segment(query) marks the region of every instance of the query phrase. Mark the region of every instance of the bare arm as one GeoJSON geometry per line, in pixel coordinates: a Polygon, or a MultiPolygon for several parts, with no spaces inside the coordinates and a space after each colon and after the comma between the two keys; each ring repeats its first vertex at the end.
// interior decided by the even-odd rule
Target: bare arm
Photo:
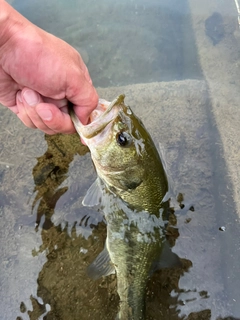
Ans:
{"type": "Polygon", "coordinates": [[[22,121],[27,126],[33,128],[38,128],[49,134],[60,132],[65,133],[71,133],[75,131],[67,111],[67,102],[70,101],[74,104],[76,113],[83,123],[87,123],[90,113],[97,106],[98,96],[91,80],[88,70],[78,52],[64,41],[48,33],[34,25],[15,10],[8,4],[4,0],[0,0],[0,102],[14,112],[22,121]]]}

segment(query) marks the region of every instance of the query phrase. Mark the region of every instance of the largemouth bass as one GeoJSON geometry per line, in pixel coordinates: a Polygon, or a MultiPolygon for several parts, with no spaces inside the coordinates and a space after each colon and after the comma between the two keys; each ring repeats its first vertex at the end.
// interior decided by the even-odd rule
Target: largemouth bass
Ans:
{"type": "Polygon", "coordinates": [[[120,299],[120,305],[117,319],[125,320],[130,319],[138,320],[145,319],[145,296],[146,284],[151,274],[158,268],[179,262],[177,256],[171,252],[164,233],[163,204],[163,199],[168,190],[168,181],[162,163],[156,148],[151,138],[140,119],[135,116],[131,109],[124,104],[124,95],[121,95],[111,103],[100,99],[98,106],[91,115],[89,125],[83,125],[71,110],[70,115],[77,131],[90,150],[92,159],[96,169],[98,177],[87,193],[83,201],[83,205],[90,206],[101,204],[107,223],[107,237],[104,249],[88,269],[88,274],[94,279],[111,274],[116,272],[117,280],[117,289],[120,299]]]}

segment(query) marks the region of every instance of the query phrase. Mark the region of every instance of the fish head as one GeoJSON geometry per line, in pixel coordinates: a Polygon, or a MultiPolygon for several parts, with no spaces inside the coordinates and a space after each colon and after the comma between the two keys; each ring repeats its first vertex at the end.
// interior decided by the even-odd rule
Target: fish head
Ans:
{"type": "Polygon", "coordinates": [[[124,104],[124,95],[121,95],[111,103],[100,98],[97,108],[90,114],[90,123],[87,125],[82,125],[77,117],[73,114],[71,114],[72,119],[77,131],[90,150],[92,158],[99,176],[107,185],[110,189],[119,190],[134,189],[143,181],[144,169],[143,162],[147,160],[147,156],[146,148],[151,139],[146,130],[141,120],[135,116],[131,108],[124,104]]]}

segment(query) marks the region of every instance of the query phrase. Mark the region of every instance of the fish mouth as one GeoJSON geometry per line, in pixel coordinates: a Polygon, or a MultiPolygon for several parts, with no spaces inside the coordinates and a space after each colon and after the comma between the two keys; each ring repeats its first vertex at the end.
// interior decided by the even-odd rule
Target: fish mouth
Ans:
{"type": "Polygon", "coordinates": [[[120,107],[124,102],[125,95],[123,93],[111,102],[105,101],[107,100],[100,99],[97,107],[91,114],[89,118],[90,122],[86,125],[83,125],[77,117],[73,110],[74,109],[70,109],[70,115],[76,130],[82,139],[91,139],[102,131],[103,131],[106,126],[115,119],[118,113],[120,107]]]}

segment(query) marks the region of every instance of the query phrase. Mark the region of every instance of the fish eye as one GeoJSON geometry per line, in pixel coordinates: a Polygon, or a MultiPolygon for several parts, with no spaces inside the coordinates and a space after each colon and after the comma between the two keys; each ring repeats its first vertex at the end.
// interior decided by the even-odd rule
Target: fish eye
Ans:
{"type": "Polygon", "coordinates": [[[131,143],[131,139],[132,140],[130,135],[126,132],[119,132],[118,134],[117,132],[116,139],[116,140],[119,145],[124,147],[129,145],[131,143]]]}

